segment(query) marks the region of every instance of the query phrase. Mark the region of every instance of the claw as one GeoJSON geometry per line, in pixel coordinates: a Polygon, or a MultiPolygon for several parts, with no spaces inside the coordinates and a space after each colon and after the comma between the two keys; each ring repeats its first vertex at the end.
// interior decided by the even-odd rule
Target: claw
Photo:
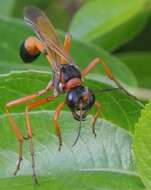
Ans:
{"type": "Polygon", "coordinates": [[[38,180],[36,175],[31,176],[33,177],[33,180],[34,184],[39,185],[38,180]]]}
{"type": "Polygon", "coordinates": [[[58,152],[59,151],[61,151],[62,145],[63,144],[59,144],[58,152]]]}
{"type": "Polygon", "coordinates": [[[95,138],[97,137],[97,135],[95,129],[95,125],[93,125],[92,128],[92,132],[95,138]]]}
{"type": "Polygon", "coordinates": [[[59,141],[59,146],[58,151],[61,151],[62,143],[62,139],[61,134],[58,135],[59,141]]]}
{"type": "Polygon", "coordinates": [[[13,174],[14,175],[18,174],[16,173],[20,170],[20,166],[22,159],[23,161],[22,157],[19,157],[19,159],[16,169],[13,174]]]}

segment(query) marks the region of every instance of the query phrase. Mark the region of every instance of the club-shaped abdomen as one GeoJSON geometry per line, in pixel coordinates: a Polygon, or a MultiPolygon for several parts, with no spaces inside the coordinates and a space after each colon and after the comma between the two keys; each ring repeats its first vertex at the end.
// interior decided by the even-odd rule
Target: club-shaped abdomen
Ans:
{"type": "Polygon", "coordinates": [[[20,49],[20,56],[24,63],[31,63],[32,62],[39,57],[40,53],[37,53],[33,55],[30,54],[25,47],[25,41],[21,44],[20,49]]]}

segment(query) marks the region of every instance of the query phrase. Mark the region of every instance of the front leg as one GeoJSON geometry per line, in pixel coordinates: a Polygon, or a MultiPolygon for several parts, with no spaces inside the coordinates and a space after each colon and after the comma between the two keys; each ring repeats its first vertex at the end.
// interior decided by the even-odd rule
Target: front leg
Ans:
{"type": "Polygon", "coordinates": [[[56,131],[56,135],[58,136],[59,140],[59,149],[58,149],[60,152],[62,144],[62,139],[60,126],[58,122],[59,117],[61,112],[63,109],[65,105],[65,102],[63,102],[59,104],[56,109],[53,120],[56,131]]]}
{"type": "Polygon", "coordinates": [[[93,119],[92,126],[92,132],[96,138],[96,133],[95,128],[96,122],[99,116],[101,116],[101,104],[99,102],[95,101],[94,106],[96,107],[97,111],[97,112],[93,119]]]}

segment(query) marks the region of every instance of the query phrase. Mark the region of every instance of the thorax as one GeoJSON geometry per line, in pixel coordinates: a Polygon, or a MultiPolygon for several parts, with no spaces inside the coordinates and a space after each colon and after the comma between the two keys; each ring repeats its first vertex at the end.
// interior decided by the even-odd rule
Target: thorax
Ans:
{"type": "Polygon", "coordinates": [[[56,77],[54,73],[54,80],[53,78],[55,90],[59,91],[58,92],[58,93],[65,92],[69,91],[71,89],[81,85],[82,81],[81,80],[81,73],[77,66],[73,64],[62,64],[60,70],[60,75],[58,79],[57,76],[56,77]]]}

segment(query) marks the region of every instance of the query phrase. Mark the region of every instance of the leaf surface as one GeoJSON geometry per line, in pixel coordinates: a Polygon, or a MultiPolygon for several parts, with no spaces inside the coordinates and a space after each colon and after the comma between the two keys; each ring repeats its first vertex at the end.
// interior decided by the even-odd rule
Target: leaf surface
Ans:
{"type": "MultiPolygon", "coordinates": [[[[64,144],[60,153],[57,149],[58,147],[58,140],[55,135],[52,123],[53,111],[39,111],[37,112],[31,112],[31,122],[34,134],[33,141],[35,146],[36,164],[36,169],[40,185],[36,189],[50,188],[56,190],[60,189],[83,190],[87,189],[118,190],[122,189],[127,190],[135,189],[136,190],[143,190],[144,187],[140,179],[135,171],[131,149],[132,139],[131,135],[124,130],[119,128],[113,124],[104,120],[99,119],[96,126],[97,138],[93,138],[90,125],[92,119],[90,115],[82,125],[82,132],[79,140],[76,146],[72,148],[72,144],[77,134],[77,130],[78,122],[73,119],[70,113],[64,112],[61,115],[60,120],[63,139],[64,144]],[[120,180],[120,184],[116,182],[120,180]]],[[[12,177],[12,173],[15,168],[15,164],[18,157],[18,145],[12,132],[4,115],[0,116],[1,122],[1,132],[0,136],[1,140],[0,147],[0,189],[30,189],[34,188],[32,182],[31,173],[31,160],[29,150],[28,141],[25,142],[24,147],[24,158],[21,169],[19,172],[17,177],[12,177]]],[[[13,114],[16,122],[24,135],[26,135],[24,119],[24,114],[13,114]]]]}
{"type": "Polygon", "coordinates": [[[148,190],[150,190],[151,188],[151,127],[150,129],[151,123],[151,103],[149,103],[149,105],[148,103],[143,111],[142,110],[141,116],[137,125],[136,126],[135,138],[134,145],[134,149],[138,171],[147,189],[148,190]]]}
{"type": "Polygon", "coordinates": [[[151,82],[150,84],[151,78],[151,73],[150,75],[151,67],[151,53],[149,52],[135,52],[131,53],[125,53],[117,54],[118,58],[122,60],[132,71],[135,75],[137,79],[139,88],[140,87],[147,88],[151,89],[151,82]]]}
{"type": "Polygon", "coordinates": [[[112,51],[119,47],[123,44],[134,38],[144,27],[146,23],[148,16],[148,12],[147,7],[149,7],[150,1],[146,0],[133,0],[129,1],[113,0],[108,1],[100,0],[93,0],[95,1],[90,1],[81,8],[75,15],[71,23],[69,30],[75,38],[80,39],[84,41],[93,43],[108,50],[112,51]]]}

